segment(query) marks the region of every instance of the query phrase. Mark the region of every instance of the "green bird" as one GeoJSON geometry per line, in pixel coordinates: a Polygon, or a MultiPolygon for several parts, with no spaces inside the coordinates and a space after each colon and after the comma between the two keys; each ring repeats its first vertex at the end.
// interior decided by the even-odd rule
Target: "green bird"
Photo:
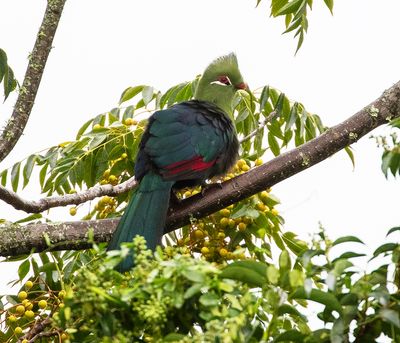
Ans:
{"type": "MultiPolygon", "coordinates": [[[[233,99],[238,89],[248,89],[239,70],[236,55],[232,53],[214,60],[205,70],[198,83],[193,100],[182,102],[164,110],[157,111],[150,117],[145,131],[141,140],[135,166],[135,176],[139,184],[134,196],[130,201],[109,243],[108,250],[120,249],[121,242],[130,242],[137,235],[143,236],[146,240],[148,248],[154,250],[156,246],[161,244],[161,240],[163,233],[172,190],[202,184],[209,178],[226,173],[234,164],[237,158],[239,145],[234,125],[230,117],[233,111],[232,104],[233,99]]],[[[133,256],[129,256],[117,267],[121,272],[130,269],[134,264],[133,256]]]]}

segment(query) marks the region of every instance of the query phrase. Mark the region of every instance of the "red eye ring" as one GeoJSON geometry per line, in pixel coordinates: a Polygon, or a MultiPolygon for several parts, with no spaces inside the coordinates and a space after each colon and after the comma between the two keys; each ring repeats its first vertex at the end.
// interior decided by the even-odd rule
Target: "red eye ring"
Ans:
{"type": "Polygon", "coordinates": [[[218,77],[218,81],[226,85],[231,85],[231,82],[228,76],[224,75],[222,75],[218,77]]]}

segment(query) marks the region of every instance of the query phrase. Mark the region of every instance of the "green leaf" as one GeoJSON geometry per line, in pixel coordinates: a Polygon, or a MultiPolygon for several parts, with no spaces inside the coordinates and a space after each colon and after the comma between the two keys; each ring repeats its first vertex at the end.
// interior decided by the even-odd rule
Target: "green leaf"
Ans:
{"type": "Polygon", "coordinates": [[[190,270],[185,270],[182,272],[183,276],[187,278],[189,280],[195,282],[204,282],[205,280],[205,275],[199,271],[188,269],[190,270]]]}
{"type": "Polygon", "coordinates": [[[268,101],[269,97],[269,86],[264,86],[261,93],[260,98],[260,112],[263,112],[268,101]]]}
{"type": "Polygon", "coordinates": [[[213,306],[217,306],[219,303],[221,299],[215,294],[211,293],[205,293],[199,298],[199,302],[204,306],[208,307],[213,306]]]}
{"type": "Polygon", "coordinates": [[[8,171],[6,168],[5,171],[4,169],[0,175],[1,181],[1,185],[5,187],[6,186],[7,178],[8,171]]]}
{"type": "Polygon", "coordinates": [[[15,224],[19,224],[29,222],[33,220],[42,218],[43,217],[42,214],[38,213],[34,214],[33,214],[26,217],[15,222],[15,224]]]}
{"type": "Polygon", "coordinates": [[[318,289],[312,289],[309,295],[305,292],[304,287],[299,287],[290,295],[289,299],[305,299],[314,301],[319,303],[325,305],[328,310],[334,310],[341,314],[342,312],[342,308],[337,298],[331,293],[325,292],[318,289]]]}
{"type": "Polygon", "coordinates": [[[145,107],[146,106],[152,101],[154,93],[154,88],[150,86],[144,86],[142,90],[142,95],[144,103],[145,107]]]}
{"type": "Polygon", "coordinates": [[[27,259],[19,265],[18,270],[18,275],[20,280],[24,279],[25,277],[28,273],[30,269],[30,263],[29,259],[27,259]]]}
{"type": "Polygon", "coordinates": [[[185,338],[186,336],[182,334],[174,333],[169,333],[164,337],[162,341],[165,342],[179,342],[185,338]]]}
{"type": "Polygon", "coordinates": [[[354,155],[350,146],[348,146],[344,148],[345,151],[349,157],[352,163],[353,169],[355,168],[355,159],[354,155]]]}
{"type": "Polygon", "coordinates": [[[4,76],[8,65],[7,64],[7,56],[4,50],[0,49],[0,84],[4,76]]]}
{"type": "Polygon", "coordinates": [[[337,239],[332,243],[332,247],[333,246],[343,243],[348,242],[354,242],[363,244],[365,243],[358,238],[359,237],[353,236],[345,236],[337,239]]]}
{"type": "Polygon", "coordinates": [[[288,304],[284,304],[280,306],[279,307],[277,311],[278,315],[288,314],[299,317],[305,320],[306,318],[303,314],[298,311],[294,306],[288,304]]]}
{"type": "Polygon", "coordinates": [[[11,92],[15,89],[16,85],[16,81],[14,78],[14,74],[11,68],[8,66],[6,69],[4,77],[4,96],[5,100],[6,100],[11,92]]]}
{"type": "Polygon", "coordinates": [[[76,134],[76,139],[79,140],[84,133],[93,121],[93,119],[91,119],[89,120],[83,124],[81,128],[78,131],[77,136],[76,134]]]}
{"type": "Polygon", "coordinates": [[[296,102],[295,102],[292,107],[290,111],[289,118],[286,122],[286,123],[285,127],[284,132],[286,132],[291,129],[291,128],[294,124],[295,123],[298,116],[298,110],[297,112],[298,107],[298,103],[296,102]]]}
{"type": "Polygon", "coordinates": [[[298,51],[302,45],[304,38],[304,34],[302,29],[300,27],[299,30],[298,29],[297,33],[301,32],[300,33],[298,42],[295,53],[296,55],[298,51]]]}
{"type": "Polygon", "coordinates": [[[384,308],[380,310],[379,314],[384,321],[389,322],[389,323],[394,325],[398,328],[400,328],[400,322],[399,315],[398,311],[393,310],[385,308],[384,308]]]}
{"type": "Polygon", "coordinates": [[[47,172],[47,169],[49,165],[49,163],[45,163],[43,167],[41,169],[39,173],[39,177],[40,185],[43,191],[43,189],[44,183],[47,172]]]}
{"type": "Polygon", "coordinates": [[[326,5],[329,9],[332,15],[333,15],[333,12],[334,0],[324,0],[324,1],[326,5]]]}
{"type": "Polygon", "coordinates": [[[255,286],[262,287],[266,282],[266,266],[264,263],[256,261],[238,261],[232,263],[223,269],[219,277],[237,280],[245,283],[251,286],[255,286]]]}
{"type": "Polygon", "coordinates": [[[386,235],[386,237],[390,234],[396,231],[400,231],[400,226],[396,227],[394,227],[390,229],[386,235]]]}
{"type": "Polygon", "coordinates": [[[24,189],[28,183],[33,170],[34,165],[38,156],[36,155],[30,155],[27,159],[26,163],[23,169],[23,180],[24,178],[23,187],[24,189]]]}
{"type": "Polygon", "coordinates": [[[292,329],[294,330],[289,330],[282,333],[277,336],[273,342],[300,342],[300,343],[304,342],[306,335],[302,333],[299,331],[292,329]]]}
{"type": "Polygon", "coordinates": [[[280,148],[276,138],[275,137],[271,132],[268,132],[268,141],[269,147],[274,155],[274,156],[278,156],[280,153],[280,148]]]}
{"type": "Polygon", "coordinates": [[[230,217],[232,219],[236,219],[243,216],[247,216],[254,219],[258,217],[259,215],[259,211],[255,210],[252,204],[245,204],[243,203],[235,208],[230,217]]]}
{"type": "Polygon", "coordinates": [[[142,91],[144,87],[143,85],[139,85],[139,86],[132,87],[128,87],[128,88],[124,90],[119,101],[119,104],[123,104],[122,103],[131,99],[142,91]]]}
{"type": "Polygon", "coordinates": [[[374,251],[372,259],[383,253],[384,253],[395,250],[398,246],[398,244],[394,243],[387,243],[380,246],[374,251]]]}
{"type": "Polygon", "coordinates": [[[302,286],[303,285],[304,285],[305,276],[303,272],[299,270],[295,269],[294,269],[289,272],[289,278],[290,284],[293,288],[302,286]]]}
{"type": "Polygon", "coordinates": [[[296,13],[304,1],[305,0],[293,0],[289,2],[284,6],[277,11],[274,16],[277,16],[284,15],[292,13],[296,13]]]}
{"type": "Polygon", "coordinates": [[[267,269],[266,273],[268,281],[273,284],[277,284],[279,280],[280,273],[278,269],[275,266],[271,265],[267,267],[267,269]]]}
{"type": "Polygon", "coordinates": [[[14,164],[11,171],[11,182],[13,191],[16,192],[18,188],[19,179],[20,173],[20,166],[21,162],[17,162],[19,163],[14,164]]]}

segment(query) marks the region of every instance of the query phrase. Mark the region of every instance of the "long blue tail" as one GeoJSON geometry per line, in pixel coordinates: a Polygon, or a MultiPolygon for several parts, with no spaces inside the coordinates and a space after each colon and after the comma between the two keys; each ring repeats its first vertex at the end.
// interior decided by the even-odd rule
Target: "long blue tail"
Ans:
{"type": "MultiPolygon", "coordinates": [[[[146,240],[148,248],[154,250],[157,245],[160,245],[165,224],[167,211],[169,206],[170,194],[171,189],[174,182],[165,181],[157,174],[150,172],[143,177],[134,196],[130,201],[116,229],[108,246],[107,250],[119,250],[121,242],[131,242],[136,235],[142,235],[146,240]]],[[[118,266],[118,270],[122,272],[132,268],[134,264],[133,258],[129,256],[118,266]]]]}

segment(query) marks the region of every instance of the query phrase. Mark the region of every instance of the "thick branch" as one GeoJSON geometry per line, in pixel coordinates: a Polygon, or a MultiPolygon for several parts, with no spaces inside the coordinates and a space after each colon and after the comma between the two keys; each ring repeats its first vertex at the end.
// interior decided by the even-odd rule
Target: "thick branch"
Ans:
{"type": "MultiPolygon", "coordinates": [[[[369,132],[392,119],[400,117],[400,81],[383,93],[381,97],[348,119],[336,126],[329,129],[323,134],[299,147],[279,156],[263,165],[237,177],[223,183],[221,188],[216,187],[206,190],[203,196],[200,194],[193,196],[170,208],[165,231],[169,232],[184,225],[190,223],[191,218],[200,218],[266,189],[320,162],[353,143],[357,141],[369,132]]],[[[0,256],[7,256],[28,253],[33,249],[40,251],[47,248],[43,238],[44,232],[55,245],[52,250],[89,248],[91,244],[87,243],[87,231],[92,228],[95,242],[103,242],[108,241],[117,224],[118,219],[107,219],[109,220],[68,222],[57,224],[38,224],[15,228],[9,225],[0,227],[0,256]]]]}
{"type": "Polygon", "coordinates": [[[65,206],[73,204],[77,205],[104,195],[115,196],[127,192],[136,186],[136,182],[134,176],[123,183],[113,186],[109,184],[96,186],[84,191],[78,192],[73,194],[69,194],[61,196],[56,196],[43,198],[36,201],[27,200],[22,198],[15,193],[0,185],[0,199],[11,205],[18,210],[22,210],[28,213],[40,213],[51,208],[65,206]]]}
{"type": "Polygon", "coordinates": [[[26,125],[34,103],[47,59],[51,49],[53,40],[60,18],[66,0],[49,0],[47,6],[42,23],[39,30],[33,51],[30,57],[24,80],[11,117],[8,121],[1,134],[0,139],[0,161],[2,161],[12,150],[22,134],[26,125]]]}

